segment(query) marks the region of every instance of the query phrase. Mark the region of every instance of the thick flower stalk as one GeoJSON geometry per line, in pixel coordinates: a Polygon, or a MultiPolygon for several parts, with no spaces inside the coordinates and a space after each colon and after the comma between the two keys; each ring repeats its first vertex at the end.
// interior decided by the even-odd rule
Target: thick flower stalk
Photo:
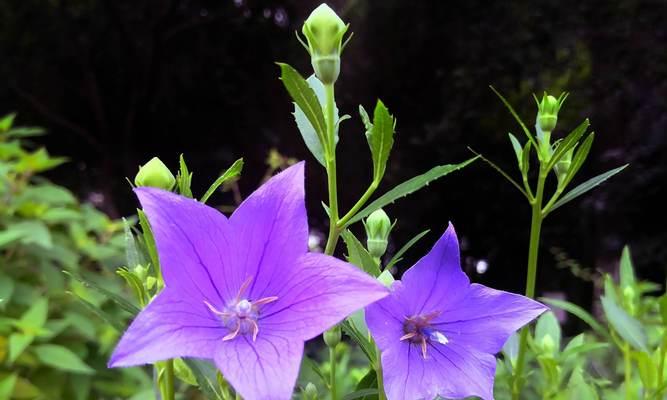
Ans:
{"type": "Polygon", "coordinates": [[[300,366],[305,341],[320,334],[353,312],[385,296],[388,292],[382,285],[353,266],[329,256],[307,252],[308,230],[304,196],[304,164],[299,163],[271,179],[244,201],[229,219],[216,210],[193,200],[157,189],[135,189],[153,230],[166,287],[135,319],[122,337],[109,362],[110,367],[134,366],[179,357],[212,359],[227,380],[244,399],[290,399],[300,366]]]}
{"type": "Polygon", "coordinates": [[[460,266],[459,246],[454,229],[451,225],[430,252],[404,273],[401,281],[393,282],[391,295],[366,308],[366,323],[380,351],[385,392],[389,400],[433,399],[438,396],[454,399],[476,396],[486,400],[493,399],[493,386],[496,364],[495,355],[512,333],[535,318],[547,309],[544,305],[523,296],[493,289],[477,284],[471,284],[460,266]]]}

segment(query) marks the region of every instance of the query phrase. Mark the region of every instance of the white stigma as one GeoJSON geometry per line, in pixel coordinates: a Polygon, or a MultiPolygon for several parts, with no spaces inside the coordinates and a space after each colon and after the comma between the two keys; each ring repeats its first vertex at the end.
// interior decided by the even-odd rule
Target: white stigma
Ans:
{"type": "Polygon", "coordinates": [[[439,343],[446,345],[449,341],[446,337],[445,335],[438,331],[435,331],[430,334],[430,339],[439,343]]]}

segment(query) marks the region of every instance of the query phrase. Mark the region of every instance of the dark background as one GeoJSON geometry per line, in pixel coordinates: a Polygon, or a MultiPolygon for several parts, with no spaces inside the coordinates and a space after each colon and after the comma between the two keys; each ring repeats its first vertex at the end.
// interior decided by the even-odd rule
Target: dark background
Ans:
{"type": "MultiPolygon", "coordinates": [[[[667,1],[612,1],[466,2],[385,0],[330,2],[356,34],[345,51],[337,93],[338,108],[354,117],[343,124],[338,152],[342,208],[348,210],[370,180],[370,158],[356,110],[359,103],[370,109],[379,96],[398,119],[396,142],[382,191],[437,164],[460,162],[470,157],[468,145],[515,173],[515,158],[506,135],[509,130],[525,141],[512,118],[488,87],[491,83],[508,97],[531,127],[536,113],[532,93],[571,91],[555,134],[560,137],[588,116],[597,135],[589,160],[580,173],[576,183],[624,163],[632,165],[605,185],[560,209],[547,220],[543,232],[538,287],[539,291],[566,291],[570,299],[588,306],[593,298],[592,285],[555,261],[555,250],[590,269],[612,269],[624,244],[630,243],[640,276],[663,284],[667,262],[665,218],[667,135],[667,1]]],[[[324,232],[326,227],[320,203],[325,197],[325,174],[303,146],[291,114],[292,106],[278,78],[277,60],[291,63],[305,75],[311,74],[309,57],[293,36],[318,1],[189,0],[1,0],[0,5],[0,80],[0,114],[17,110],[19,124],[46,126],[51,134],[36,142],[72,161],[49,175],[55,182],[66,185],[115,217],[132,214],[136,203],[124,177],[133,177],[139,165],[156,154],[175,171],[179,154],[183,152],[194,174],[194,192],[201,194],[223,168],[242,155],[247,161],[240,187],[244,196],[251,192],[264,174],[266,153],[274,147],[287,156],[308,160],[307,187],[311,226],[324,232]]],[[[426,227],[433,230],[406,258],[403,269],[429,248],[451,219],[462,240],[464,260],[473,280],[514,291],[523,291],[530,211],[521,195],[485,164],[479,162],[386,209],[399,223],[391,242],[395,249],[426,227]],[[473,268],[479,259],[488,260],[490,269],[481,276],[473,268]]],[[[220,194],[212,199],[219,204],[231,202],[231,196],[220,194]]]]}

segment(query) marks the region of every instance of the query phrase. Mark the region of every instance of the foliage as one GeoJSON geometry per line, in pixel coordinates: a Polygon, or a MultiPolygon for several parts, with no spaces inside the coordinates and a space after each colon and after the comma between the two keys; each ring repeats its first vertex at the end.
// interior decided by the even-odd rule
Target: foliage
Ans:
{"type": "Polygon", "coordinates": [[[0,118],[0,364],[0,398],[33,399],[52,399],[69,398],[78,400],[129,397],[143,392],[150,380],[142,370],[110,371],[106,369],[106,359],[118,336],[118,330],[91,312],[90,308],[100,309],[118,321],[123,321],[129,316],[120,307],[108,301],[106,297],[78,281],[69,279],[62,271],[99,283],[109,292],[118,293],[123,289],[113,277],[112,268],[122,262],[124,253],[122,221],[113,221],[90,205],[80,203],[71,192],[48,181],[41,174],[63,163],[66,159],[50,156],[45,149],[36,147],[32,139],[45,133],[41,128],[13,126],[14,113],[0,118]]]}

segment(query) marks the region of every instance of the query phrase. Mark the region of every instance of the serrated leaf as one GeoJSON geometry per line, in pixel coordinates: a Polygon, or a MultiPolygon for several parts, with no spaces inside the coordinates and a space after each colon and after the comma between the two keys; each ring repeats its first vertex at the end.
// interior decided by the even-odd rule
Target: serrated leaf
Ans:
{"type": "Polygon", "coordinates": [[[431,231],[427,229],[427,230],[421,232],[408,241],[405,245],[398,250],[392,258],[386,265],[385,270],[391,269],[401,258],[405,253],[425,235],[431,231]]]}
{"type": "Polygon", "coordinates": [[[450,173],[462,169],[479,158],[477,156],[458,164],[448,164],[435,167],[423,174],[412,178],[398,185],[368,205],[347,222],[347,226],[353,223],[357,222],[366,217],[376,210],[394,202],[398,199],[406,196],[426,186],[435,180],[441,178],[450,173]]]}
{"type": "Polygon", "coordinates": [[[646,335],[642,327],[640,322],[631,316],[609,297],[605,295],[601,297],[601,301],[604,313],[607,319],[616,332],[629,344],[635,349],[648,352],[646,335]]]}
{"type": "Polygon", "coordinates": [[[380,275],[380,268],[359,240],[348,230],[344,230],[341,235],[347,247],[348,253],[348,262],[360,268],[372,276],[376,277],[380,275]]]}
{"type": "Polygon", "coordinates": [[[204,195],[199,201],[204,204],[215,191],[220,186],[231,179],[239,176],[242,170],[244,163],[243,158],[240,158],[233,163],[221,176],[217,178],[215,182],[211,185],[204,195]]]}
{"type": "Polygon", "coordinates": [[[606,172],[588,180],[576,187],[570,191],[557,201],[549,211],[551,212],[565,204],[573,200],[589,191],[595,187],[599,185],[611,177],[617,174],[627,167],[629,164],[624,165],[616,168],[606,172]]]}
{"type": "Polygon", "coordinates": [[[366,129],[367,140],[371,151],[374,169],[373,178],[375,182],[380,182],[385,172],[387,163],[394,141],[394,132],[395,120],[381,100],[378,100],[374,111],[373,125],[368,129],[367,121],[363,121],[366,129]]]}
{"type": "MultiPolygon", "coordinates": [[[[307,129],[303,131],[300,130],[306,144],[318,161],[324,165],[324,149],[323,145],[326,134],[326,126],[321,103],[311,85],[293,68],[287,64],[281,63],[277,63],[281,69],[281,80],[293,100],[313,129],[313,132],[307,129]]],[[[297,116],[297,111],[295,108],[295,119],[297,116]]]]}
{"type": "Polygon", "coordinates": [[[60,370],[77,373],[86,374],[92,374],[96,371],[82,361],[79,357],[69,349],[63,346],[51,344],[45,344],[43,345],[34,346],[32,349],[39,360],[44,364],[60,370]]]}
{"type": "Polygon", "coordinates": [[[598,323],[592,315],[585,310],[579,306],[573,303],[562,300],[555,299],[549,298],[540,298],[540,302],[541,301],[550,305],[564,310],[576,316],[580,319],[587,323],[594,331],[603,337],[609,338],[609,335],[605,328],[599,323],[598,323]]]}
{"type": "Polygon", "coordinates": [[[86,287],[94,290],[100,293],[108,298],[117,304],[123,309],[131,315],[135,315],[139,313],[140,309],[135,305],[125,299],[119,295],[110,291],[91,281],[89,281],[78,275],[74,273],[66,271],[62,271],[66,274],[70,276],[81,283],[86,287]]]}
{"type": "Polygon", "coordinates": [[[179,157],[179,171],[176,178],[177,184],[178,192],[182,195],[189,198],[193,198],[191,187],[192,174],[193,173],[189,172],[185,159],[182,153],[179,157]]]}
{"type": "Polygon", "coordinates": [[[632,262],[630,250],[626,244],[623,249],[621,258],[620,263],[620,280],[621,288],[630,287],[634,286],[636,282],[634,271],[634,267],[632,262]]]}

